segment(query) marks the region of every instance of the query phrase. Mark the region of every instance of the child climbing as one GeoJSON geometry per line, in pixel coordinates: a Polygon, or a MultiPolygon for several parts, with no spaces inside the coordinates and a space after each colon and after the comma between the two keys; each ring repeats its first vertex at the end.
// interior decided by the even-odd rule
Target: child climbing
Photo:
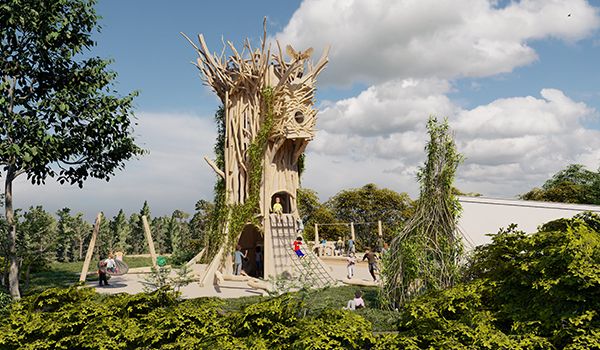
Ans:
{"type": "Polygon", "coordinates": [[[301,250],[302,241],[302,237],[300,236],[299,235],[293,243],[293,247],[294,251],[299,258],[303,258],[304,257],[304,253],[301,250]]]}

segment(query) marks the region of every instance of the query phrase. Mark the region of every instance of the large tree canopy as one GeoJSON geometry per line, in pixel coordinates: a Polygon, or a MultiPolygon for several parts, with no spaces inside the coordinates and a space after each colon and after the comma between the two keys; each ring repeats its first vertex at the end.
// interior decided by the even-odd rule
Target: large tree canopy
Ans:
{"type": "Polygon", "coordinates": [[[411,217],[413,208],[411,198],[405,193],[398,193],[392,190],[383,188],[379,188],[374,184],[368,184],[360,188],[341,191],[329,200],[327,204],[332,210],[338,220],[342,222],[352,222],[356,223],[355,230],[357,241],[360,247],[376,247],[378,238],[377,233],[378,229],[377,225],[377,221],[382,220],[384,235],[384,240],[388,242],[392,239],[393,235],[411,217]]]}
{"type": "Polygon", "coordinates": [[[543,184],[542,188],[535,188],[520,196],[522,199],[529,200],[585,204],[600,204],[600,172],[595,172],[588,170],[581,164],[572,164],[557,173],[543,184]]]}
{"type": "Polygon", "coordinates": [[[109,61],[96,57],[84,57],[84,53],[95,44],[91,33],[96,30],[98,17],[94,9],[95,0],[57,0],[53,1],[33,0],[5,0],[0,3],[0,164],[5,183],[5,214],[10,229],[11,255],[10,289],[13,296],[18,297],[18,260],[16,254],[16,227],[12,204],[12,183],[15,178],[24,173],[33,184],[42,184],[50,176],[62,183],[82,185],[89,176],[108,180],[115,170],[123,167],[125,161],[143,152],[133,141],[131,116],[132,104],[135,93],[120,97],[113,87],[116,74],[108,69],[109,61]]]}

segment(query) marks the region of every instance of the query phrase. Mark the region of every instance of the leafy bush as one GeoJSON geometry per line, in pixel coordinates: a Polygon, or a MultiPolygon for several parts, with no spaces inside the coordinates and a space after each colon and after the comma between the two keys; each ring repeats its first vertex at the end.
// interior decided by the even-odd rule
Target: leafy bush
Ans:
{"type": "Polygon", "coordinates": [[[477,249],[468,272],[470,280],[455,287],[418,298],[403,308],[398,326],[399,334],[381,339],[389,343],[408,347],[458,349],[469,347],[480,349],[581,348],[600,348],[600,246],[600,217],[586,213],[572,219],[560,219],[543,225],[538,232],[530,235],[517,231],[514,225],[494,236],[491,244],[477,249]]]}
{"type": "Polygon", "coordinates": [[[354,287],[331,288],[301,293],[291,293],[272,298],[253,297],[230,300],[207,298],[179,301],[176,294],[162,288],[150,294],[104,296],[88,288],[50,289],[8,305],[10,312],[0,319],[0,349],[175,349],[213,348],[232,349],[416,349],[592,349],[600,347],[600,217],[586,213],[573,219],[561,219],[543,225],[537,233],[527,235],[511,227],[494,236],[492,243],[476,250],[464,281],[452,288],[427,294],[415,299],[396,312],[377,310],[376,290],[362,287],[368,308],[353,312],[339,310],[353,294],[354,287]],[[396,331],[373,334],[380,331],[396,331]]]}

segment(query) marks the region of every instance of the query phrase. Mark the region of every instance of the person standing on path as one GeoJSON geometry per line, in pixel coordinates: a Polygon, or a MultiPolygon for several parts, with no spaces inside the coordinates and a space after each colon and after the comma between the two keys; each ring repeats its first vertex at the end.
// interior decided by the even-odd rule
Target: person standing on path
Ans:
{"type": "Polygon", "coordinates": [[[263,265],[262,250],[261,246],[256,246],[255,251],[255,255],[256,273],[257,277],[262,277],[263,275],[263,265]]]}
{"type": "Polygon", "coordinates": [[[355,249],[354,240],[351,238],[347,240],[348,246],[348,253],[355,253],[355,249]]]}
{"type": "Polygon", "coordinates": [[[363,257],[362,261],[367,260],[368,260],[369,271],[373,279],[373,281],[377,281],[376,274],[375,276],[375,272],[377,269],[377,257],[374,252],[372,252],[370,248],[366,248],[366,251],[364,256],[363,257]]]}
{"type": "Polygon", "coordinates": [[[234,254],[234,275],[240,275],[242,268],[242,259],[247,257],[247,251],[243,254],[242,254],[240,245],[237,245],[236,250],[234,254]]]}
{"type": "Polygon", "coordinates": [[[356,262],[356,258],[354,253],[352,252],[350,252],[347,258],[347,269],[348,273],[347,275],[348,279],[351,279],[354,275],[354,269],[356,262]]]}
{"type": "Polygon", "coordinates": [[[338,237],[338,239],[336,243],[335,244],[335,251],[336,251],[335,255],[337,256],[341,256],[343,255],[344,243],[341,237],[338,237]]]}
{"type": "Polygon", "coordinates": [[[101,259],[98,263],[99,287],[104,285],[107,286],[109,285],[107,279],[107,264],[106,259],[101,259]]]}

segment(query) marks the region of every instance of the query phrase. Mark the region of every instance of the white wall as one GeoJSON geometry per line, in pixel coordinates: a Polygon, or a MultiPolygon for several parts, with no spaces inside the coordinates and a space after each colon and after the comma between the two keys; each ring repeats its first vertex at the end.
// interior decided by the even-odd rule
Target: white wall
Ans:
{"type": "Polygon", "coordinates": [[[554,219],[571,217],[583,211],[590,211],[600,213],[600,206],[559,203],[531,201],[487,198],[479,197],[463,197],[458,197],[463,209],[462,215],[459,221],[459,226],[465,237],[467,249],[479,245],[491,242],[491,238],[485,234],[497,233],[500,227],[506,228],[510,223],[516,223],[519,229],[528,232],[535,232],[538,226],[554,219]]]}

